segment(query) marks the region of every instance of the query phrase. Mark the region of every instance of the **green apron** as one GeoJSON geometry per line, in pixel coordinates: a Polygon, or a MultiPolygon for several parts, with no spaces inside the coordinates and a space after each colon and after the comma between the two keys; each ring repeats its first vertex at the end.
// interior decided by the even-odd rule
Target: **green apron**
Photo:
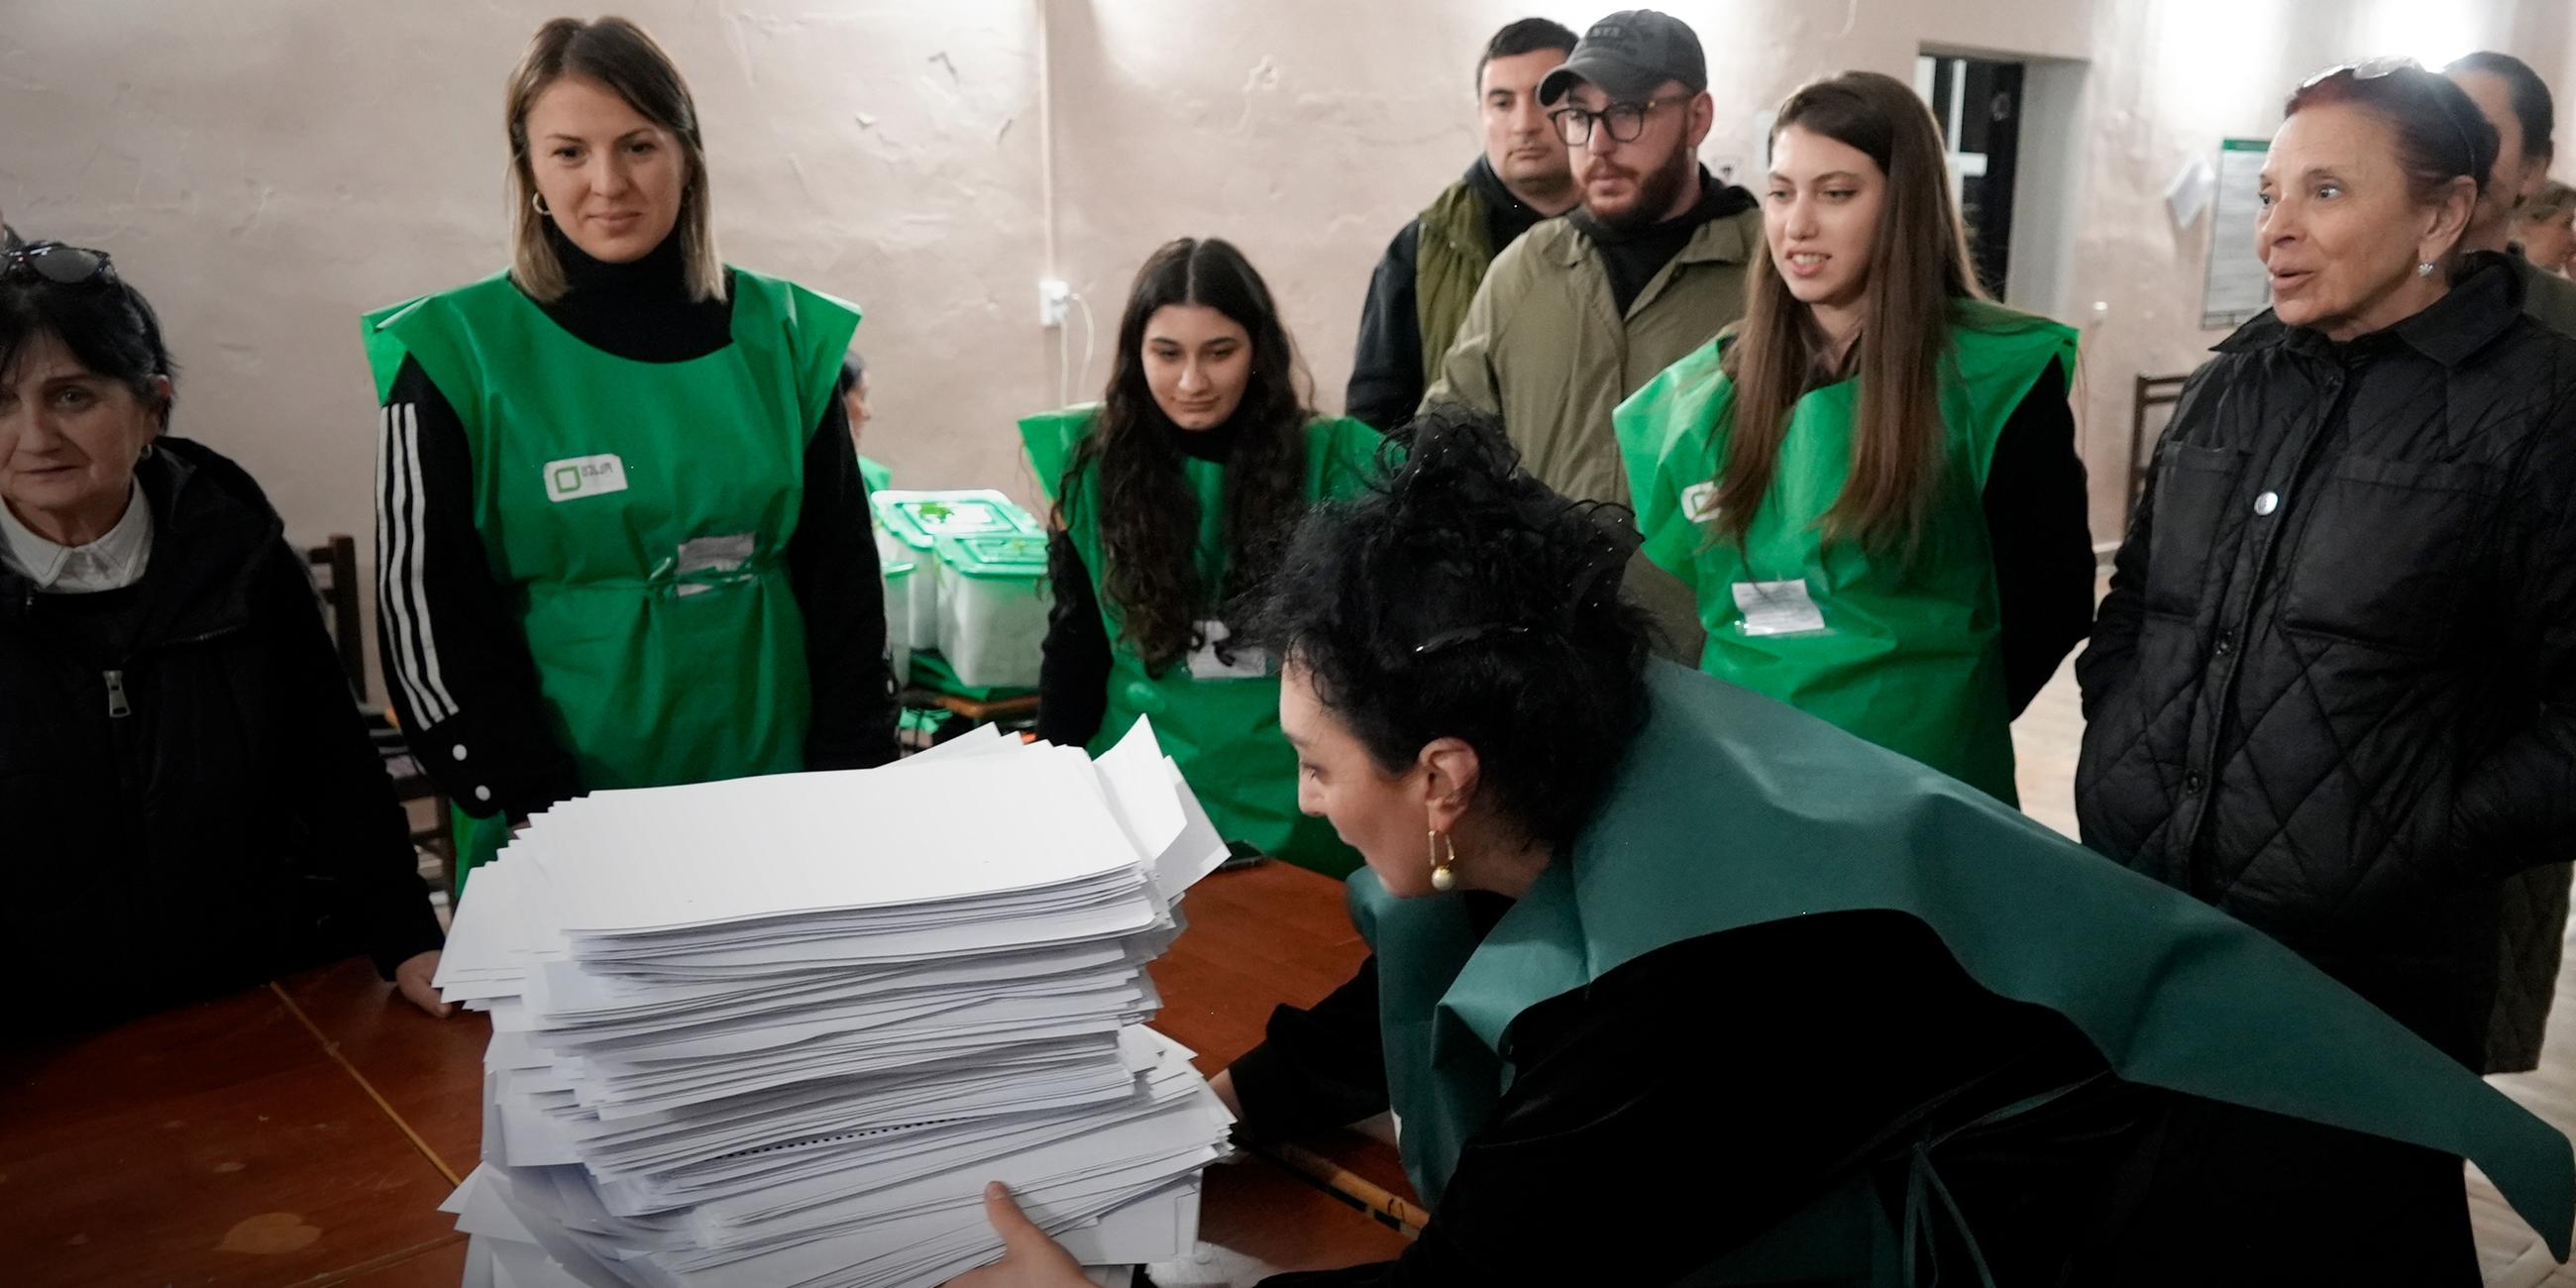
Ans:
{"type": "Polygon", "coordinates": [[[1872,553],[1859,541],[1824,541],[1820,521],[1840,495],[1849,470],[1856,381],[1814,389],[1796,404],[1780,448],[1775,477],[1743,546],[1717,535],[1697,513],[1724,456],[1734,390],[1720,368],[1721,340],[1672,366],[1623,404],[1613,416],[1648,557],[1693,586],[1707,635],[1702,670],[1772,696],[1970,783],[2009,803],[2017,801],[1993,564],[1981,499],[1996,437],[2050,362],[2074,363],[2076,334],[2069,328],[1976,301],[1960,301],[1939,388],[1945,426],[1944,475],[1914,560],[1872,553]],[[1802,581],[1825,629],[1753,635],[1738,602],[1738,586],[1802,581]]]}
{"type": "MultiPolygon", "coordinates": [[[[1326,875],[1343,877],[1358,866],[1358,858],[1325,821],[1299,811],[1296,755],[1279,729],[1277,673],[1245,678],[1195,678],[1184,661],[1155,676],[1122,637],[1117,609],[1103,587],[1105,568],[1097,522],[1088,500],[1097,492],[1086,485],[1080,494],[1084,504],[1059,517],[1086,566],[1113,650],[1106,711],[1089,749],[1095,756],[1107,750],[1142,716],[1150,716],[1162,749],[1175,760],[1221,836],[1326,875]]],[[[1360,491],[1374,470],[1379,433],[1354,419],[1318,417],[1307,426],[1306,496],[1311,500],[1337,499],[1360,491]]],[[[1065,471],[1098,412],[1094,404],[1024,418],[1019,425],[1037,477],[1056,501],[1065,471]]],[[[1183,464],[1200,509],[1199,585],[1222,587],[1228,556],[1222,534],[1224,465],[1185,457],[1183,464]]]]}
{"type": "MultiPolygon", "coordinates": [[[[1369,872],[1349,881],[1354,917],[1377,953],[1389,1085],[1408,1174],[1435,1209],[1465,1142],[1484,1124],[1512,1077],[1498,1045],[1519,1014],[1657,949],[1705,935],[1818,913],[1893,909],[1924,921],[1977,983],[2001,996],[2049,1008],[2076,1024],[2124,1080],[2424,1146],[2476,1161],[2564,1260],[2576,1199],[2576,1161],[2564,1136],[2267,936],[2185,895],[2110,863],[1957,781],[1750,691],[1658,661],[1649,670],[1650,717],[1588,827],[1479,945],[1458,898],[1393,899],[1369,872]]],[[[1904,1245],[1876,1194],[1857,1180],[1691,1282],[1905,1284],[1904,1245]]]]}
{"type": "MultiPolygon", "coordinates": [[[[836,387],[838,364],[859,319],[854,307],[785,282],[735,270],[731,345],[688,362],[650,363],[617,358],[572,337],[501,275],[368,315],[364,334],[381,401],[408,354],[453,404],[467,436],[473,471],[473,522],[534,659],[546,727],[574,759],[585,790],[654,786],[801,769],[811,710],[803,624],[784,558],[801,509],[803,452],[836,387]]],[[[457,880],[507,842],[507,819],[474,816],[459,802],[457,880]]]]}

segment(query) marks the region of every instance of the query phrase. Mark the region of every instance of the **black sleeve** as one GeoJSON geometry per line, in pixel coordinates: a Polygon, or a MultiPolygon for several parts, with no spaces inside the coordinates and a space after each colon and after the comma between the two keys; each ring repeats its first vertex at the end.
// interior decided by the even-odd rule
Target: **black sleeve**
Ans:
{"type": "Polygon", "coordinates": [[[2076,451],[2065,373],[2052,361],[1999,432],[1982,497],[1993,555],[2001,624],[2001,643],[2010,714],[2017,718],[2092,627],[2095,564],[2087,518],[2088,496],[2083,462],[2076,451]]]}
{"type": "Polygon", "coordinates": [[[1516,1072],[1486,1124],[1469,1139],[1422,1236],[1394,1262],[1267,1278],[1262,1288],[1423,1288],[1510,1283],[1660,1284],[1677,1282],[1826,1195],[1905,1123],[2006,1063],[2046,1057],[2034,1071],[2047,1087],[2061,1064],[2081,1075],[2101,1066],[2079,1032],[2050,1014],[1998,998],[1975,985],[1926,926],[1905,914],[1875,910],[1792,919],[1667,946],[1609,972],[1588,988],[1530,1008],[1503,1037],[1516,1072]],[[1602,1238],[1597,1196],[1605,1184],[1620,1193],[1619,1236],[1602,1238]],[[1868,1070],[1868,1077],[1819,1078],[1818,1070],[1868,1070]],[[1760,978],[1759,989],[1727,982],[1760,978]]]}
{"type": "Polygon", "coordinates": [[[1107,708],[1107,686],[1112,666],[1111,646],[1086,567],[1072,541],[1061,529],[1051,533],[1048,546],[1048,581],[1052,594],[1048,629],[1042,649],[1038,735],[1055,745],[1082,747],[1098,734],[1107,708]]]}
{"type": "Polygon", "coordinates": [[[807,769],[866,768],[891,762],[900,754],[895,734],[899,710],[887,647],[884,593],[865,492],[843,402],[837,397],[827,400],[826,411],[806,450],[799,522],[786,551],[791,581],[804,622],[813,715],[805,747],[807,769]]]}
{"type": "Polygon", "coordinates": [[[2518,716],[2500,741],[2463,761],[2457,772],[2457,798],[2452,818],[2424,825],[2447,831],[2448,847],[2468,868],[2442,874],[2448,881],[2495,876],[2566,857],[2566,837],[2576,829],[2576,406],[2554,406],[2551,419],[2506,496],[2498,573],[2513,612],[2492,655],[2511,670],[2503,685],[2518,716]]]}
{"type": "Polygon", "coordinates": [[[2115,555],[2108,587],[2098,607],[2088,644],[2076,664],[2083,715],[2089,723],[2111,694],[2126,692],[2135,674],[2136,649],[2143,623],[2143,594],[2153,541],[2152,519],[2158,471],[2151,469],[2134,505],[2127,531],[2115,555]]]}
{"type": "Polygon", "coordinates": [[[1425,372],[1416,295],[1416,264],[1420,227],[1419,220],[1407,224],[1394,238],[1373,273],[1360,322],[1353,367],[1346,389],[1345,413],[1383,432],[1392,431],[1414,416],[1426,390],[1430,374],[1425,372]]]}
{"type": "Polygon", "coordinates": [[[380,415],[382,430],[377,497],[378,629],[387,689],[415,757],[443,794],[477,817],[501,812],[514,821],[583,791],[577,767],[544,724],[535,664],[502,588],[492,574],[474,520],[474,480],[470,449],[459,416],[414,360],[405,358],[380,415]]]}
{"type": "Polygon", "coordinates": [[[1379,1016],[1376,958],[1371,955],[1352,978],[1310,1009],[1278,1005],[1269,1018],[1263,1042],[1233,1062],[1230,1069],[1246,1128],[1265,1136],[1289,1137],[1357,1122],[1386,1110],[1390,1105],[1379,1016]]]}
{"type": "Polygon", "coordinates": [[[443,947],[443,936],[417,868],[408,822],[341,669],[338,653],[316,610],[316,595],[303,559],[281,539],[270,551],[257,583],[256,619],[270,624],[261,660],[281,731],[280,744],[295,762],[280,769],[298,787],[289,794],[296,826],[332,888],[332,910],[387,980],[408,957],[443,947]]]}

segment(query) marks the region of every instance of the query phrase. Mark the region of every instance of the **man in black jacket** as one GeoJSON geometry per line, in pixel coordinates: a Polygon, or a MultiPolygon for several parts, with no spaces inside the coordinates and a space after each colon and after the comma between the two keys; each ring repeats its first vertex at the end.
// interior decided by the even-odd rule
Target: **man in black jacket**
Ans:
{"type": "Polygon", "coordinates": [[[1511,23],[1493,35],[1478,62],[1478,80],[1484,152],[1465,173],[1394,237],[1374,273],[1365,301],[1345,412],[1385,432],[1410,419],[1493,257],[1533,224],[1571,209],[1581,198],[1572,176],[1567,149],[1549,122],[1536,92],[1542,79],[1565,60],[1577,43],[1576,33],[1546,18],[1528,18],[1511,23]]]}

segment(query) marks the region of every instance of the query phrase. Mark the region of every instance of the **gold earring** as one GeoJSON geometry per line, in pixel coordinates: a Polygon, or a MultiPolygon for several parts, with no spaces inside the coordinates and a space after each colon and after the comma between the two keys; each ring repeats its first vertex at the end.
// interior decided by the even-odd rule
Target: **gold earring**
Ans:
{"type": "Polygon", "coordinates": [[[1456,882],[1454,868],[1457,858],[1454,843],[1437,828],[1428,831],[1428,843],[1431,871],[1430,882],[1435,891],[1445,893],[1454,889],[1456,882]]]}

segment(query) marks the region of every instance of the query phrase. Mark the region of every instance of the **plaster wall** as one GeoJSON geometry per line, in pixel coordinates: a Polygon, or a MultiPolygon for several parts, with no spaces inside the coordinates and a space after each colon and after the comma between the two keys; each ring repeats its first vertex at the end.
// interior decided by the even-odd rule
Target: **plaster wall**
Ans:
{"type": "MultiPolygon", "coordinates": [[[[1534,11],[1581,28],[1595,13],[1557,3],[1174,0],[623,0],[676,57],[697,94],[710,147],[720,245],[730,261],[802,280],[859,302],[880,419],[867,444],[909,486],[995,485],[1033,496],[1010,423],[1018,413],[1097,393],[1127,281],[1146,252],[1177,234],[1221,234],[1242,244],[1279,294],[1325,409],[1337,409],[1368,273],[1390,236],[1475,155],[1472,65],[1492,28],[1534,11]],[[1063,334],[1037,326],[1036,279],[1067,278],[1089,306],[1063,334]]],[[[555,0],[436,4],[413,0],[10,0],[0,31],[0,207],[23,232],[106,247],[161,308],[184,371],[177,428],[241,459],[267,486],[298,539],[370,531],[374,409],[355,329],[361,310],[493,272],[505,259],[503,79],[536,24],[562,10],[555,0]]],[[[2318,66],[2391,50],[2437,59],[2480,46],[2506,47],[2576,89],[2568,7],[2507,0],[1675,0],[1706,44],[1718,110],[1708,160],[1757,159],[1754,117],[1809,77],[1856,66],[1907,78],[1924,48],[2039,59],[2053,115],[2035,124],[2029,150],[2058,162],[2026,171],[2016,221],[2040,239],[2015,300],[2086,327],[2082,446],[2095,475],[2095,537],[2118,537],[2130,375],[2189,369],[2217,335],[2197,328],[2209,218],[2177,229],[2161,202],[2167,179],[2229,135],[2269,135],[2286,89],[2318,66]]]]}

